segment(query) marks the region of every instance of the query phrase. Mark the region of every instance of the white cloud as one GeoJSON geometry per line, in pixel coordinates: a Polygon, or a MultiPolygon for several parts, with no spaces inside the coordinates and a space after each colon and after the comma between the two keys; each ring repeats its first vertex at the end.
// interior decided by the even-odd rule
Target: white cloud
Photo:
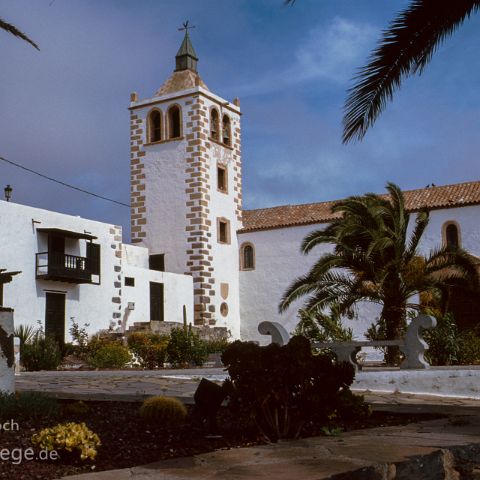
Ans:
{"type": "Polygon", "coordinates": [[[325,79],[337,83],[346,83],[359,63],[366,58],[366,54],[370,49],[374,40],[378,35],[378,29],[368,24],[356,23],[336,16],[327,28],[321,24],[309,32],[307,40],[297,51],[297,64],[295,68],[298,80],[325,79]]]}
{"type": "Polygon", "coordinates": [[[283,71],[273,72],[252,82],[233,88],[240,96],[259,95],[278,90],[296,84],[312,81],[323,81],[343,85],[347,84],[360,64],[365,61],[378,35],[379,29],[374,27],[370,24],[356,22],[336,16],[328,25],[320,24],[308,32],[303,44],[295,51],[295,63],[283,71]]]}

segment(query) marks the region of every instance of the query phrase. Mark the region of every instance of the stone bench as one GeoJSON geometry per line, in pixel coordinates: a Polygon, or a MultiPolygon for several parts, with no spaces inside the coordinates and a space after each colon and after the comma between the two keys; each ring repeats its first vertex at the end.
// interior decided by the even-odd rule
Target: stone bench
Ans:
{"type": "MultiPolygon", "coordinates": [[[[375,347],[398,346],[405,357],[400,366],[401,369],[425,369],[431,367],[423,356],[428,346],[422,336],[421,329],[434,328],[436,325],[436,318],[426,315],[420,315],[411,321],[403,338],[398,340],[372,341],[331,342],[312,342],[312,346],[316,348],[329,349],[335,353],[338,361],[345,361],[353,365],[356,371],[362,368],[357,362],[356,357],[363,347],[375,347]]],[[[271,335],[273,343],[284,345],[288,343],[289,337],[288,333],[280,323],[266,321],[259,324],[258,329],[261,334],[267,335],[271,335]]]]}

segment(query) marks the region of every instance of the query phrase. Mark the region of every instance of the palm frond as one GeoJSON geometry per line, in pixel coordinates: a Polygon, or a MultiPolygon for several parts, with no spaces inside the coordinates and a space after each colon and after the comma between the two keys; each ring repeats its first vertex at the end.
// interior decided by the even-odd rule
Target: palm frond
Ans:
{"type": "Polygon", "coordinates": [[[37,44],[32,40],[25,34],[18,29],[13,25],[8,23],[1,18],[0,19],[0,29],[4,30],[19,38],[20,38],[25,41],[32,45],[35,49],[40,50],[37,44]]]}
{"type": "Polygon", "coordinates": [[[425,210],[421,210],[417,215],[415,221],[415,225],[410,237],[405,255],[405,259],[407,262],[416,255],[417,248],[425,230],[429,223],[429,212],[425,210]]]}
{"type": "Polygon", "coordinates": [[[344,110],[343,129],[343,142],[347,143],[354,139],[362,139],[368,129],[376,120],[385,107],[388,100],[393,99],[393,93],[401,84],[405,77],[422,71],[439,45],[459,27],[465,19],[480,8],[480,0],[413,0],[406,9],[401,12],[384,33],[379,45],[371,55],[369,63],[361,69],[355,78],[356,83],[349,91],[344,110]]]}

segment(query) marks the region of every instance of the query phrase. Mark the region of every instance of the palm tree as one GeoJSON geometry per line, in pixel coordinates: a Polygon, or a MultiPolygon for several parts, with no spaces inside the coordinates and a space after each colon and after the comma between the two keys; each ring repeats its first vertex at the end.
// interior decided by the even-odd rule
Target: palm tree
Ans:
{"type": "MultiPolygon", "coordinates": [[[[312,232],[304,238],[300,249],[305,255],[318,245],[333,244],[333,252],[322,255],[307,274],[295,280],[283,295],[279,308],[280,312],[286,310],[295,300],[306,297],[305,310],[315,312],[333,308],[343,315],[354,316],[359,302],[366,301],[381,305],[381,321],[385,322],[387,340],[399,339],[405,326],[407,311],[419,310],[420,306],[411,300],[417,294],[443,292],[448,281],[460,280],[478,284],[477,271],[469,255],[462,249],[438,248],[425,257],[419,254],[418,245],[429,221],[428,211],[418,212],[412,232],[408,233],[409,215],[405,207],[404,196],[399,187],[389,182],[386,187],[390,197],[373,194],[350,197],[337,203],[333,208],[333,212],[338,212],[342,215],[323,229],[312,232]]],[[[389,348],[386,362],[391,363],[398,359],[398,349],[389,348]]]]}
{"type": "MultiPolygon", "coordinates": [[[[393,99],[393,93],[407,76],[417,73],[421,74],[439,45],[459,27],[465,20],[480,9],[480,0],[412,0],[408,7],[399,13],[390,26],[383,34],[380,44],[373,52],[367,65],[360,69],[355,85],[351,88],[345,104],[343,142],[346,143],[354,139],[362,139],[368,129],[376,120],[385,107],[388,100],[393,99]]],[[[293,4],[295,0],[287,0],[287,3],[293,4]]]]}
{"type": "Polygon", "coordinates": [[[13,25],[8,23],[1,18],[0,19],[0,29],[4,30],[19,38],[20,38],[32,45],[32,46],[38,50],[39,50],[39,48],[35,42],[22,32],[13,25]]]}

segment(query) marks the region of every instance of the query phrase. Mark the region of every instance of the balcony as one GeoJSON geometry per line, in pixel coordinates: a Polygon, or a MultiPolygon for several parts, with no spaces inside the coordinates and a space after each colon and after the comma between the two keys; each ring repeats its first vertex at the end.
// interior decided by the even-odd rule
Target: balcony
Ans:
{"type": "Polygon", "coordinates": [[[39,279],[66,282],[79,284],[86,283],[92,283],[92,272],[90,266],[90,262],[89,258],[55,252],[36,253],[36,278],[39,279]]]}

